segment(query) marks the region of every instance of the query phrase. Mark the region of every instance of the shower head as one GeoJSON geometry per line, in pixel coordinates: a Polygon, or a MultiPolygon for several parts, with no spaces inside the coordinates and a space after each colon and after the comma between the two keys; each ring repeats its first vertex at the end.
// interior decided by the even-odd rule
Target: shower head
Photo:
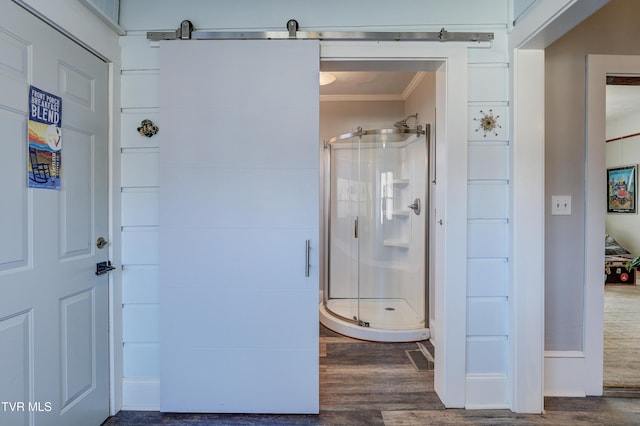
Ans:
{"type": "Polygon", "coordinates": [[[400,121],[396,121],[398,122],[394,123],[394,127],[398,128],[399,129],[409,129],[409,127],[406,123],[406,120],[402,120],[400,121]]]}
{"type": "Polygon", "coordinates": [[[418,114],[416,113],[412,115],[410,115],[401,120],[394,123],[394,127],[398,128],[399,129],[408,129],[410,128],[408,124],[407,125],[407,120],[411,119],[412,118],[416,120],[417,121],[418,114]]]}

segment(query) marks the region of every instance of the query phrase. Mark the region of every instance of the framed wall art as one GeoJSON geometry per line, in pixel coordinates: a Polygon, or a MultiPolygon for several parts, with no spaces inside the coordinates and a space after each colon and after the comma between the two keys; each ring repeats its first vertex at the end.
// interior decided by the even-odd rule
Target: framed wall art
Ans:
{"type": "Polygon", "coordinates": [[[637,213],[636,200],[636,187],[637,165],[616,167],[607,169],[607,188],[608,192],[607,203],[607,213],[637,213]]]}

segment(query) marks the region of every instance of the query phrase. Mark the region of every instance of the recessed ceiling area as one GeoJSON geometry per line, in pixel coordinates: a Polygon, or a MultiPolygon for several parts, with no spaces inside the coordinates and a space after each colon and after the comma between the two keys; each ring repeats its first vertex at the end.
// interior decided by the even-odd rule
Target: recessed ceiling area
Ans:
{"type": "Polygon", "coordinates": [[[424,73],[435,71],[442,65],[442,61],[408,61],[321,61],[320,68],[321,72],[331,74],[336,77],[334,82],[320,87],[321,100],[368,100],[389,101],[404,100],[419,81],[424,77],[424,73]]]}
{"type": "Polygon", "coordinates": [[[330,72],[337,78],[333,83],[321,86],[320,95],[339,95],[344,96],[349,95],[358,96],[367,95],[365,96],[385,95],[379,97],[388,97],[390,98],[402,96],[407,87],[416,76],[417,72],[406,71],[402,72],[366,71],[342,71],[338,72],[330,72]]]}

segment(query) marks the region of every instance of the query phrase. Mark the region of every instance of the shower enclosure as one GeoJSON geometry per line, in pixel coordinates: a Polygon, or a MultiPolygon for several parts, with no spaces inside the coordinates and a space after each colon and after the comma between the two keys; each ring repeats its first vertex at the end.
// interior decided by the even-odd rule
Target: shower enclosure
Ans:
{"type": "Polygon", "coordinates": [[[418,120],[416,114],[385,128],[369,130],[359,128],[354,132],[334,137],[325,141],[325,225],[327,240],[323,296],[320,308],[320,320],[323,325],[342,334],[357,338],[376,341],[414,341],[428,338],[427,318],[428,212],[428,182],[429,126],[407,125],[407,119],[418,120]]]}

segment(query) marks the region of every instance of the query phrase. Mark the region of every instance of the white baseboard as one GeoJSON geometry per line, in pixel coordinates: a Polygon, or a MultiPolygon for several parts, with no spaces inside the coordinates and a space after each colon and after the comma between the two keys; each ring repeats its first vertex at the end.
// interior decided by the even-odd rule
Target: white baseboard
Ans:
{"type": "Polygon", "coordinates": [[[122,410],[151,411],[160,411],[160,379],[149,379],[123,378],[123,399],[122,410]]]}
{"type": "Polygon", "coordinates": [[[508,402],[507,392],[508,386],[507,376],[503,374],[468,374],[466,377],[466,394],[465,409],[506,409],[510,408],[508,402]]]}
{"type": "Polygon", "coordinates": [[[585,359],[583,351],[545,351],[544,370],[544,396],[573,397],[586,397],[585,384],[585,378],[588,372],[585,371],[585,359]]]}

